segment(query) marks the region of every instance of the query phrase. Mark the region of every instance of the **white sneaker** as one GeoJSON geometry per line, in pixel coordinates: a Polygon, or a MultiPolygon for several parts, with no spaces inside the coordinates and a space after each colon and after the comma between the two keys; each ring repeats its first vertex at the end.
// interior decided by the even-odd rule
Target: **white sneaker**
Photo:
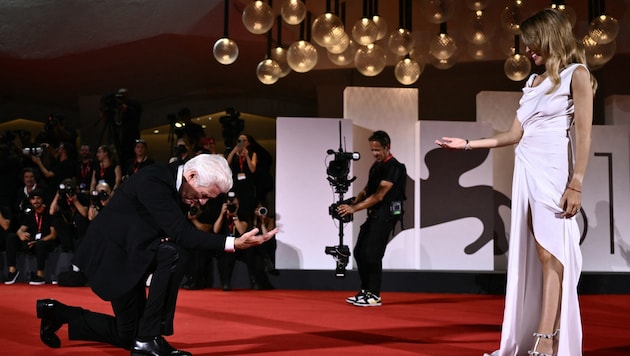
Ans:
{"type": "Polygon", "coordinates": [[[357,298],[357,300],[352,305],[364,307],[381,306],[382,304],[381,298],[379,296],[374,294],[370,292],[365,292],[364,294],[357,298]]]}

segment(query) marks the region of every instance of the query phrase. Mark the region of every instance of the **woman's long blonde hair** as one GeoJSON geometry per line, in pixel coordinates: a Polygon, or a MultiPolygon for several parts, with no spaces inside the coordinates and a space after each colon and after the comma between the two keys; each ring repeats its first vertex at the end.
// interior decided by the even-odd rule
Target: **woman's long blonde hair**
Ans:
{"type": "MultiPolygon", "coordinates": [[[[548,93],[555,91],[560,84],[560,71],[570,64],[575,63],[587,64],[584,47],[581,42],[577,40],[572,30],[572,25],[566,16],[557,10],[549,8],[539,12],[524,20],[520,26],[522,40],[531,50],[542,56],[546,59],[545,65],[549,76],[553,84],[548,93]]],[[[591,74],[591,82],[594,94],[597,87],[597,82],[591,74]]]]}

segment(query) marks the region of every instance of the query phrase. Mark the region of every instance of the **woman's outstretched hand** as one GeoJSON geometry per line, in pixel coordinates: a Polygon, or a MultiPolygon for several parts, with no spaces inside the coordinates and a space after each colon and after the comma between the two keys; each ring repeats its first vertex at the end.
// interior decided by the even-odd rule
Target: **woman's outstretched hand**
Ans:
{"type": "Polygon", "coordinates": [[[443,137],[442,136],[442,140],[435,140],[435,143],[439,146],[443,148],[450,149],[458,149],[462,150],[465,149],[466,145],[466,140],[461,138],[443,137]]]}

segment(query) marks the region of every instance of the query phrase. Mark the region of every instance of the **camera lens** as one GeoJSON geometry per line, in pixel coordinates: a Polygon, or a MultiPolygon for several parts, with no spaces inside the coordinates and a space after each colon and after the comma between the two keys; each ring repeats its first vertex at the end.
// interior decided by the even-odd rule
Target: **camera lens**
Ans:
{"type": "Polygon", "coordinates": [[[260,207],[258,210],[258,214],[262,216],[266,216],[268,212],[267,208],[265,207],[260,207]]]}

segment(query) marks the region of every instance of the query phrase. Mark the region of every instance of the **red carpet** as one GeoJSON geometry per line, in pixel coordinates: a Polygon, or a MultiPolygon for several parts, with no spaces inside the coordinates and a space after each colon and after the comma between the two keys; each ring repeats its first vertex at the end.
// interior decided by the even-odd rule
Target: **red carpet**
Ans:
{"type": "MultiPolygon", "coordinates": [[[[288,290],[261,291],[241,290],[226,292],[215,290],[190,291],[181,290],[175,322],[175,334],[167,339],[176,347],[189,351],[196,355],[472,355],[480,356],[498,347],[504,297],[495,295],[434,294],[383,292],[383,307],[360,308],[345,304],[344,299],[352,292],[288,290]]],[[[17,284],[9,286],[0,285],[0,340],[0,355],[129,355],[128,351],[97,343],[68,340],[66,325],[58,333],[62,340],[61,349],[50,349],[39,341],[39,322],[35,316],[35,300],[50,297],[71,305],[78,305],[91,310],[110,313],[110,305],[99,299],[87,288],[65,288],[51,285],[35,286],[17,284]]],[[[630,305],[628,295],[585,295],[581,297],[584,330],[584,355],[592,356],[630,355],[630,305]]]]}

